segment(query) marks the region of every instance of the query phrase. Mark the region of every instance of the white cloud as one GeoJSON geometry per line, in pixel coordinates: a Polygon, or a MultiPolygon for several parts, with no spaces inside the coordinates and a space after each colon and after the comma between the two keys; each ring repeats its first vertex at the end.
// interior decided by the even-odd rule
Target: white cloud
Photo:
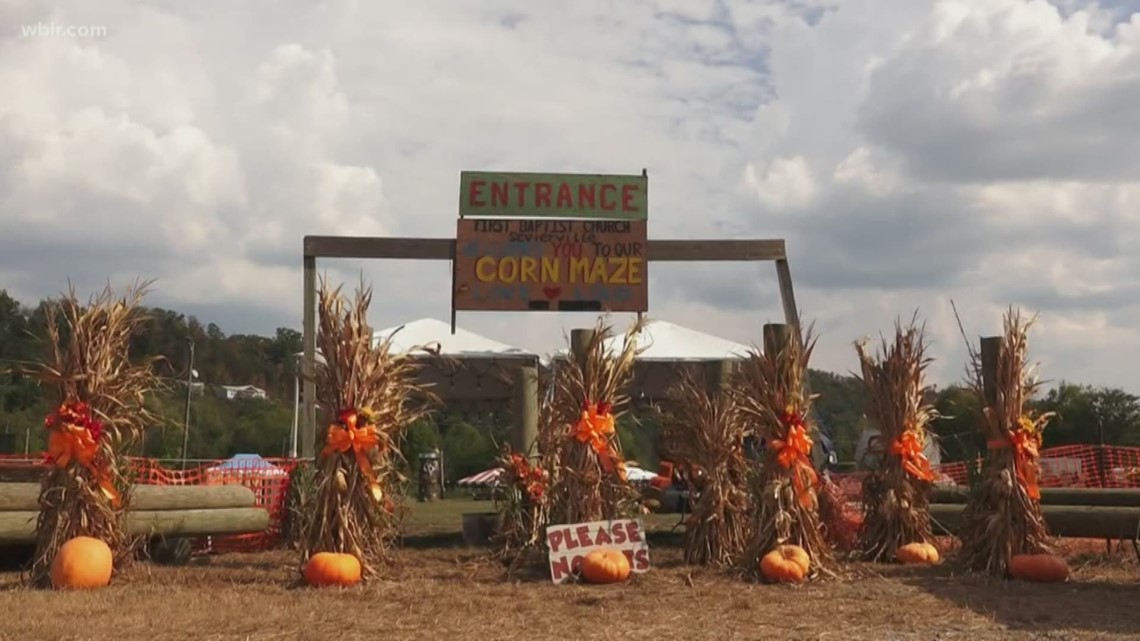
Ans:
{"type": "MultiPolygon", "coordinates": [[[[246,5],[74,0],[7,3],[0,10],[0,85],[11,88],[0,105],[0,283],[27,300],[58,292],[69,275],[81,286],[100,287],[105,277],[159,276],[156,301],[209,317],[231,332],[300,324],[300,247],[303,234],[451,235],[454,225],[460,169],[636,173],[649,170],[653,237],[786,237],[800,305],[821,332],[816,365],[845,372],[855,365],[851,341],[921,309],[929,323],[941,382],[959,378],[966,354],[948,301],[955,300],[971,335],[998,330],[1001,312],[1011,303],[1042,311],[1035,351],[1047,365],[1046,376],[1140,389],[1132,364],[1140,355],[1137,300],[1140,191],[1140,13],[1129,18],[1117,3],[1023,0],[668,1],[541,3],[366,2],[278,3],[270,10],[246,5]],[[21,23],[106,24],[106,38],[19,37],[21,23]]],[[[762,323],[781,318],[771,266],[654,265],[650,313],[745,342],[756,341],[762,323]]],[[[448,314],[448,265],[324,260],[330,275],[353,284],[360,269],[376,286],[376,325],[448,314]]],[[[552,350],[565,328],[591,322],[581,315],[460,314],[461,324],[523,346],[552,350]]]]}
{"type": "Polygon", "coordinates": [[[779,210],[803,207],[810,204],[816,193],[815,180],[810,166],[801,155],[791,158],[775,158],[765,169],[758,169],[750,162],[745,169],[746,181],[761,202],[768,207],[779,210]]]}
{"type": "Polygon", "coordinates": [[[871,195],[881,197],[889,195],[900,187],[901,178],[895,168],[878,167],[871,151],[865,147],[859,147],[853,151],[836,167],[833,173],[833,181],[839,185],[851,185],[860,188],[871,195]]]}

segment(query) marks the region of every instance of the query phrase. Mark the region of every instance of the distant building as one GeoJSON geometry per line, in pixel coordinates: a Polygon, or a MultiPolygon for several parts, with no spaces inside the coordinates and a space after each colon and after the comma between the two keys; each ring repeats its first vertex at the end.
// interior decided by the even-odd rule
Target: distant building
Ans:
{"type": "Polygon", "coordinates": [[[222,385],[217,387],[217,393],[218,397],[228,400],[245,399],[266,399],[267,395],[266,391],[253,385],[237,386],[222,385]]]}
{"type": "MultiPolygon", "coordinates": [[[[202,382],[196,382],[198,381],[190,383],[190,390],[192,395],[197,396],[203,396],[206,390],[206,385],[202,382]]],[[[179,383],[184,386],[185,384],[184,380],[179,383]]]]}

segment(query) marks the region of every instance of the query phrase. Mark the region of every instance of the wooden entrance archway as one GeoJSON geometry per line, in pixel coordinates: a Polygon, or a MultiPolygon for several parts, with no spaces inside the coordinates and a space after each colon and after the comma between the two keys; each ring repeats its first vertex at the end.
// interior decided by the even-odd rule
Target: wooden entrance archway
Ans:
{"type": "MultiPolygon", "coordinates": [[[[301,454],[307,458],[315,457],[316,427],[316,385],[315,380],[317,291],[316,264],[318,258],[412,260],[454,260],[456,255],[456,238],[351,237],[343,236],[305,236],[303,240],[303,348],[302,365],[303,387],[303,409],[300,428],[301,454]]],[[[775,262],[780,296],[786,323],[792,326],[798,336],[799,321],[784,239],[722,240],[650,240],[646,248],[648,262],[775,262]]],[[[440,400],[447,401],[445,392],[440,400]]]]}

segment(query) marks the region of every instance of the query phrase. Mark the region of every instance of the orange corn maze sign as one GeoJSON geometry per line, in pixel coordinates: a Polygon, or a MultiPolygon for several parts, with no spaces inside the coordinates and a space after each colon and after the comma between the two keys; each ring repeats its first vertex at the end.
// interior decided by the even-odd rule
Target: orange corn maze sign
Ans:
{"type": "Polygon", "coordinates": [[[454,309],[472,311],[589,311],[640,312],[647,311],[647,225],[645,220],[605,220],[460,219],[458,223],[454,287],[454,309]]]}

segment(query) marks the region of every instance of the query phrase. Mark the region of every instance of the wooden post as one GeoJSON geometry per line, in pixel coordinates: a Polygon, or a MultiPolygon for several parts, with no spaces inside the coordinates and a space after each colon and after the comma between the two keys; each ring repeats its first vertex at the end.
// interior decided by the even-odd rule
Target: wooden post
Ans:
{"type": "Polygon", "coordinates": [[[591,329],[573,329],[571,332],[571,355],[578,363],[581,368],[585,371],[588,355],[589,348],[595,337],[595,330],[591,329]]]}
{"type": "MultiPolygon", "coordinates": [[[[777,273],[778,285],[786,323],[791,326],[802,350],[807,347],[803,342],[803,332],[800,322],[799,314],[794,292],[788,259],[784,257],[775,261],[777,273]]],[[[807,396],[811,395],[810,375],[805,374],[803,395],[807,396]]]]}
{"type": "Polygon", "coordinates": [[[789,265],[786,257],[775,261],[776,265],[778,284],[781,301],[785,317],[785,322],[794,328],[799,335],[799,316],[793,288],[789,265]]]}
{"type": "Polygon", "coordinates": [[[730,382],[735,369],[736,361],[729,359],[718,361],[711,361],[706,364],[706,384],[710,393],[715,394],[719,392],[724,386],[730,382]]]}
{"type": "Polygon", "coordinates": [[[300,428],[301,434],[302,458],[315,458],[316,422],[316,409],[315,405],[316,387],[315,373],[316,339],[316,308],[317,304],[316,263],[315,257],[306,255],[303,260],[303,305],[303,361],[302,366],[303,386],[303,405],[304,409],[300,428]]]}
{"type": "Polygon", "coordinates": [[[514,384],[514,405],[513,450],[522,453],[529,458],[537,455],[538,417],[539,412],[538,401],[538,372],[535,366],[522,366],[515,369],[514,384]]]}
{"type": "MultiPolygon", "coordinates": [[[[763,341],[765,353],[777,354],[784,351],[790,337],[800,342],[800,348],[803,349],[802,337],[798,334],[798,325],[774,324],[766,324],[763,328],[763,341]],[[791,335],[792,330],[797,334],[791,335]]],[[[804,372],[803,388],[799,391],[805,399],[811,396],[810,372],[804,372]]],[[[814,405],[809,411],[808,416],[813,418],[813,424],[818,425],[818,417],[814,405]]]]}
{"type": "Polygon", "coordinates": [[[986,405],[992,407],[996,406],[997,400],[997,382],[1000,357],[1003,339],[1002,337],[982,337],[980,341],[980,350],[982,373],[983,392],[986,405]]]}
{"type": "Polygon", "coordinates": [[[777,354],[785,350],[791,328],[788,324],[765,324],[763,328],[763,340],[764,350],[766,354],[777,354]]]}

